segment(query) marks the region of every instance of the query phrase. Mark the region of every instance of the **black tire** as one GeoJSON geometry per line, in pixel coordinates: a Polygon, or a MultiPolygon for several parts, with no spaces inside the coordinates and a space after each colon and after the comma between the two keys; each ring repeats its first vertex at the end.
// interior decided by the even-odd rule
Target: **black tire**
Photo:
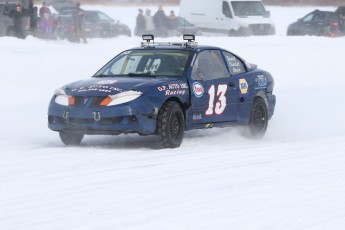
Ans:
{"type": "Polygon", "coordinates": [[[80,145],[81,142],[84,136],[84,134],[79,132],[67,131],[60,131],[59,134],[61,141],[66,145],[80,145]]]}
{"type": "Polygon", "coordinates": [[[268,124],[268,110],[265,101],[261,98],[255,98],[253,103],[252,106],[250,117],[249,128],[250,132],[250,136],[256,138],[260,138],[264,136],[266,132],[268,124]]]}
{"type": "Polygon", "coordinates": [[[174,148],[179,147],[182,142],[185,126],[184,114],[181,108],[177,102],[169,101],[164,104],[160,110],[158,114],[157,127],[157,132],[161,139],[162,145],[166,148],[174,148]]]}

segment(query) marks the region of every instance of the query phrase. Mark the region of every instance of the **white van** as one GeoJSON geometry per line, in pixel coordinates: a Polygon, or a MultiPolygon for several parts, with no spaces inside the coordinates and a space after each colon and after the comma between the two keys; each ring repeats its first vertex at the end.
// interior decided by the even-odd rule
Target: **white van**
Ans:
{"type": "Polygon", "coordinates": [[[209,33],[214,34],[221,34],[231,36],[265,35],[275,35],[275,27],[273,22],[270,17],[270,13],[265,8],[261,0],[181,0],[180,3],[179,16],[184,18],[197,26],[205,34],[209,33]]]}

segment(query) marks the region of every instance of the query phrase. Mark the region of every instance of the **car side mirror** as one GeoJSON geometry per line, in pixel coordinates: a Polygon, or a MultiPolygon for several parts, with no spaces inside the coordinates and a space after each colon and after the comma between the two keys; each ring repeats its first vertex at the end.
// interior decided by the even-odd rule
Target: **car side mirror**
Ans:
{"type": "Polygon", "coordinates": [[[302,19],[301,18],[296,21],[298,22],[302,22],[302,19]]]}
{"type": "Polygon", "coordinates": [[[270,17],[271,15],[270,11],[266,11],[266,15],[270,17]]]}

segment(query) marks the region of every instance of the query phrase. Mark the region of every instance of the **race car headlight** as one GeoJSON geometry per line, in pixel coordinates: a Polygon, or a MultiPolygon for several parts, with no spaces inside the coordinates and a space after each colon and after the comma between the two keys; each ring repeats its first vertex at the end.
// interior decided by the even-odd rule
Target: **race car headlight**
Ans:
{"type": "Polygon", "coordinates": [[[111,95],[102,101],[100,105],[103,106],[112,106],[125,103],[130,101],[134,100],[142,95],[142,92],[140,92],[131,90],[129,91],[123,92],[115,95],[111,95]]]}
{"type": "Polygon", "coordinates": [[[67,95],[64,91],[65,90],[60,89],[56,89],[54,93],[55,97],[55,102],[58,104],[65,106],[74,105],[75,103],[75,97],[67,95]]]}

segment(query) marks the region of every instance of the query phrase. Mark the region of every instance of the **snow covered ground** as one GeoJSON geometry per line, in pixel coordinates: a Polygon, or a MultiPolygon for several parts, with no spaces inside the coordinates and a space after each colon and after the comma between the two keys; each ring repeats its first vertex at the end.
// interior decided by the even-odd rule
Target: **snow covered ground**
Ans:
{"type": "MultiPolygon", "coordinates": [[[[108,60],[122,50],[139,44],[140,38],[91,39],[88,44],[73,44],[66,41],[45,41],[30,37],[25,40],[18,40],[14,38],[0,38],[0,64],[1,68],[0,113],[2,131],[0,137],[0,230],[115,230],[151,230],[155,229],[174,230],[227,230],[231,229],[300,230],[345,230],[345,89],[344,50],[345,38],[332,39],[320,37],[285,37],[287,25],[311,11],[312,7],[298,8],[270,7],[270,11],[277,26],[277,35],[269,37],[230,38],[226,37],[197,37],[199,43],[220,46],[232,51],[272,73],[275,78],[276,112],[269,124],[267,136],[261,141],[248,140],[235,128],[212,129],[186,132],[185,139],[179,149],[160,149],[155,136],[141,137],[137,135],[117,136],[87,136],[80,147],[66,147],[60,141],[57,133],[47,129],[47,107],[54,90],[69,82],[90,77],[108,60]]],[[[110,15],[133,28],[137,11],[136,7],[98,7],[110,15]]],[[[181,40],[177,37],[163,40],[181,40]]]]}

